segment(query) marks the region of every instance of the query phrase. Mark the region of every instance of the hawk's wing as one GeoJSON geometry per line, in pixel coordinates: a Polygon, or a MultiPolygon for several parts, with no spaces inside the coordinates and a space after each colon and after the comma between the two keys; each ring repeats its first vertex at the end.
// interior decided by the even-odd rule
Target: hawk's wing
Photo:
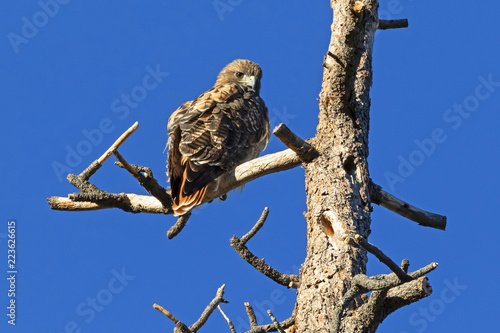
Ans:
{"type": "Polygon", "coordinates": [[[201,202],[205,193],[207,185],[225,172],[230,170],[240,163],[255,157],[265,148],[269,139],[270,133],[267,107],[259,96],[252,93],[243,91],[239,86],[226,84],[215,86],[193,101],[185,103],[175,111],[169,119],[168,128],[169,141],[168,164],[168,174],[170,178],[172,194],[174,201],[174,210],[178,207],[180,215],[201,202]]]}

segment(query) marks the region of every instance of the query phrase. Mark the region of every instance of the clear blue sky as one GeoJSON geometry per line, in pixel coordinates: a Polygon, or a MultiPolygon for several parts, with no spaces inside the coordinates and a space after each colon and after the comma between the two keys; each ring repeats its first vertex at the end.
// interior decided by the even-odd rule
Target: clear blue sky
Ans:
{"type": "MultiPolygon", "coordinates": [[[[121,133],[138,120],[140,128],[119,150],[131,162],[151,167],[160,183],[166,184],[164,151],[167,119],[178,106],[211,87],[222,66],[239,57],[259,62],[264,72],[261,94],[269,108],[273,126],[283,121],[304,139],[315,134],[323,62],[330,36],[331,12],[328,0],[274,2],[266,1],[109,1],[3,1],[0,12],[0,100],[3,120],[0,206],[1,332],[168,332],[174,328],[172,322],[151,307],[158,302],[187,324],[192,324],[223,283],[227,284],[225,297],[231,302],[222,306],[241,333],[248,326],[243,303],[249,300],[261,318],[269,307],[280,320],[287,318],[295,305],[295,293],[275,284],[245,263],[229,245],[230,236],[247,233],[266,205],[271,209],[267,224],[248,245],[253,252],[281,271],[296,274],[304,258],[306,241],[304,177],[302,168],[264,177],[248,185],[242,193],[231,193],[226,202],[209,204],[197,211],[181,234],[171,241],[164,234],[175,221],[172,216],[134,215],[117,210],[76,213],[51,211],[45,198],[77,191],[65,179],[68,172],[78,173],[102,154],[121,133]],[[7,222],[15,219],[17,240],[16,327],[7,324],[7,222]],[[213,3],[226,3],[226,10],[218,12],[213,3]]],[[[381,1],[380,11],[384,18],[409,18],[410,28],[378,32],[375,39],[369,162],[372,179],[388,191],[417,206],[449,216],[447,232],[421,227],[376,205],[370,239],[396,261],[408,258],[413,270],[436,260],[441,266],[429,275],[434,292],[431,297],[393,313],[380,327],[379,332],[454,332],[489,331],[498,326],[492,311],[499,308],[492,287],[498,282],[500,246],[495,237],[500,231],[497,214],[500,159],[497,154],[500,95],[498,1],[381,1]]],[[[108,191],[144,193],[135,180],[112,164],[112,158],[91,180],[108,191]]],[[[214,312],[203,332],[230,332],[222,316],[214,312]]],[[[368,274],[388,273],[387,268],[370,256],[368,274]]],[[[285,147],[274,137],[266,152],[280,151],[285,147]]]]}

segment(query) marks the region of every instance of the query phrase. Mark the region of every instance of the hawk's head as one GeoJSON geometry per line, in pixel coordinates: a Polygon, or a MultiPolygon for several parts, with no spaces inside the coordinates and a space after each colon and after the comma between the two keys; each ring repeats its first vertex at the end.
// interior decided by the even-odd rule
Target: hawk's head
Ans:
{"type": "Polygon", "coordinates": [[[255,91],[258,96],[260,89],[260,81],[262,77],[262,71],[259,65],[255,63],[248,60],[238,59],[225,66],[223,70],[219,73],[216,84],[237,84],[245,88],[250,88],[255,91]]]}

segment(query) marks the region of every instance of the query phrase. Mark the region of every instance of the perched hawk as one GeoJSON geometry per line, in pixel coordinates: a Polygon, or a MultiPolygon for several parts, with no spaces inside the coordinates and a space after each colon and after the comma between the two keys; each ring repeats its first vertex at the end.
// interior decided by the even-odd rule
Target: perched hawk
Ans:
{"type": "Polygon", "coordinates": [[[182,104],[170,117],[168,123],[168,176],[170,180],[174,214],[176,216],[183,215],[202,202],[210,183],[218,181],[218,177],[231,170],[241,163],[257,157],[265,148],[270,138],[270,126],[267,107],[259,95],[262,73],[260,66],[248,60],[238,59],[227,65],[219,74],[215,86],[194,100],[182,104]]]}

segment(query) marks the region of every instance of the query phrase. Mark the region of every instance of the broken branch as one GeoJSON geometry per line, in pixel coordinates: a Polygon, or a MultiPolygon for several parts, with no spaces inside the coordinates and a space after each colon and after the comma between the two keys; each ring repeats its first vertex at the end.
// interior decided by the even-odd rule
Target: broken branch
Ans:
{"type": "MultiPolygon", "coordinates": [[[[341,315],[348,305],[355,297],[367,292],[392,288],[410,283],[414,283],[415,280],[407,282],[402,282],[400,278],[394,273],[384,275],[378,275],[370,277],[363,274],[359,274],[353,277],[350,288],[344,295],[340,302],[340,305],[335,308],[334,315],[330,332],[335,333],[339,332],[341,320],[341,315]]],[[[413,280],[421,277],[434,269],[439,265],[436,263],[432,263],[412,273],[408,274],[413,280]]],[[[376,293],[377,297],[380,295],[376,293]]]]}
{"type": "Polygon", "coordinates": [[[248,315],[251,329],[252,329],[258,326],[258,325],[255,313],[251,305],[247,302],[244,303],[246,309],[247,315],[248,315]]]}
{"type": "Polygon", "coordinates": [[[273,322],[273,323],[275,327],[279,333],[285,333],[284,329],[282,328],[280,324],[275,317],[270,309],[268,309],[267,312],[273,322]]]}
{"type": "Polygon", "coordinates": [[[180,233],[187,223],[191,215],[191,211],[177,218],[177,220],[175,224],[167,231],[167,235],[168,239],[172,239],[180,233]]]}
{"type": "Polygon", "coordinates": [[[379,30],[394,29],[403,28],[407,28],[408,26],[408,21],[407,19],[403,19],[387,20],[379,19],[379,23],[378,28],[379,30]]]}
{"type": "Polygon", "coordinates": [[[318,151],[308,143],[299,137],[290,130],[285,124],[281,123],[274,128],[273,133],[283,143],[297,154],[302,161],[307,163],[311,161],[319,155],[318,151]]]}
{"type": "Polygon", "coordinates": [[[447,220],[446,216],[441,215],[429,212],[426,211],[411,205],[385,191],[378,185],[372,183],[370,194],[372,202],[382,206],[423,226],[427,226],[445,231],[447,220]]]}

